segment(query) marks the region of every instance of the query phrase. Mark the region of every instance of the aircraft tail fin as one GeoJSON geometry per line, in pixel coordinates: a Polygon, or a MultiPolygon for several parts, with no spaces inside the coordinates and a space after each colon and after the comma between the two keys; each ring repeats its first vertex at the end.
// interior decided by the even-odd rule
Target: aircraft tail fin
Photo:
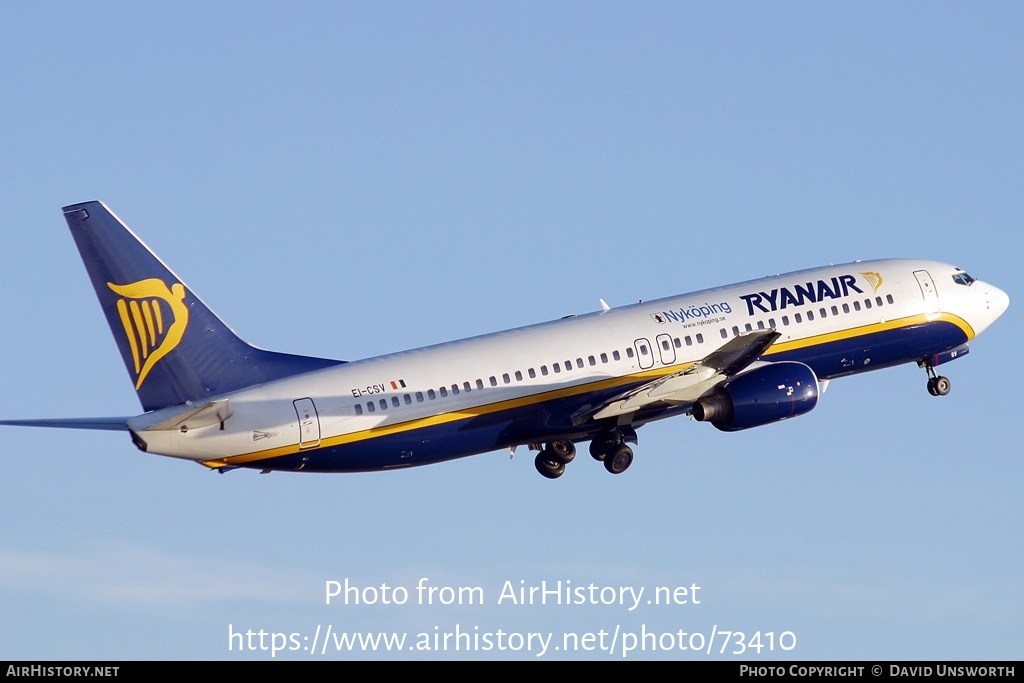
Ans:
{"type": "Polygon", "coordinates": [[[63,207],[63,212],[142,405],[146,411],[189,402],[204,401],[213,396],[344,362],[260,350],[240,340],[192,291],[101,202],[93,201],[63,207]]]}

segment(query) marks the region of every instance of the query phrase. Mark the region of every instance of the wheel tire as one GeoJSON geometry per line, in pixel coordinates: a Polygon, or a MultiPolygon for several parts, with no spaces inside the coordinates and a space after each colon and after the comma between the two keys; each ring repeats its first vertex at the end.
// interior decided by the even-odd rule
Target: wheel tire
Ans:
{"type": "Polygon", "coordinates": [[[631,465],[634,455],[632,450],[627,445],[622,445],[607,456],[604,461],[605,469],[612,474],[620,474],[626,470],[631,465]]]}
{"type": "Polygon", "coordinates": [[[935,377],[930,377],[927,382],[927,389],[930,395],[934,396],[938,396],[936,385],[937,385],[937,381],[935,377]]]}
{"type": "Polygon", "coordinates": [[[561,441],[555,441],[548,444],[545,450],[549,453],[550,457],[564,464],[572,462],[576,455],[576,448],[572,441],[563,440],[561,441]]]}
{"type": "Polygon", "coordinates": [[[934,387],[935,389],[935,395],[940,396],[944,396],[950,393],[951,387],[951,381],[946,377],[940,376],[935,379],[934,387]]]}
{"type": "Polygon", "coordinates": [[[594,459],[600,461],[604,461],[609,453],[613,451],[621,442],[612,434],[608,432],[602,432],[595,436],[591,442],[589,448],[589,452],[594,459]]]}
{"type": "Polygon", "coordinates": [[[540,452],[535,459],[535,466],[538,472],[547,479],[556,479],[565,473],[565,464],[552,459],[547,454],[547,450],[540,452]]]}

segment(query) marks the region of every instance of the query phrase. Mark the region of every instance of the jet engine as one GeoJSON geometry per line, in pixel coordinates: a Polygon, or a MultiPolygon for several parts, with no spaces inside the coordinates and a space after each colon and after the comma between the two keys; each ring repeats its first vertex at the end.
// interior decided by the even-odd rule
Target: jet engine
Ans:
{"type": "Polygon", "coordinates": [[[735,376],[718,387],[710,394],[701,398],[693,407],[692,414],[696,420],[710,422],[721,431],[738,431],[771,423],[804,414],[815,406],[819,395],[817,377],[810,367],[799,362],[786,361],[762,365],[735,376]]]}

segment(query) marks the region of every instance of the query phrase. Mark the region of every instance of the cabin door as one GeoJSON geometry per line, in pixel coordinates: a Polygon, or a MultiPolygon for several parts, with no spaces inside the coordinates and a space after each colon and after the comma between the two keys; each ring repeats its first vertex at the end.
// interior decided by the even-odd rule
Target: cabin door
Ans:
{"type": "Polygon", "coordinates": [[[318,416],[313,402],[309,397],[293,401],[299,423],[299,444],[300,448],[311,448],[319,445],[320,441],[320,425],[318,416]]]}
{"type": "Polygon", "coordinates": [[[927,270],[920,270],[914,272],[922,292],[925,304],[925,311],[926,315],[933,315],[939,313],[938,299],[933,280],[927,270]]]}

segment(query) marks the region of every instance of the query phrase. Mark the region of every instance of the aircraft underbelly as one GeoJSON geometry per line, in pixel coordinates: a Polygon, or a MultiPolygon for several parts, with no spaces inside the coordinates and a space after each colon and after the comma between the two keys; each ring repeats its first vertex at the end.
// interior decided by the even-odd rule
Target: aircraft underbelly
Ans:
{"type": "Polygon", "coordinates": [[[969,340],[960,327],[945,321],[933,321],[885,331],[833,341],[811,347],[775,353],[765,357],[770,361],[799,361],[811,367],[819,379],[827,379],[912,362],[959,347],[969,340]]]}

